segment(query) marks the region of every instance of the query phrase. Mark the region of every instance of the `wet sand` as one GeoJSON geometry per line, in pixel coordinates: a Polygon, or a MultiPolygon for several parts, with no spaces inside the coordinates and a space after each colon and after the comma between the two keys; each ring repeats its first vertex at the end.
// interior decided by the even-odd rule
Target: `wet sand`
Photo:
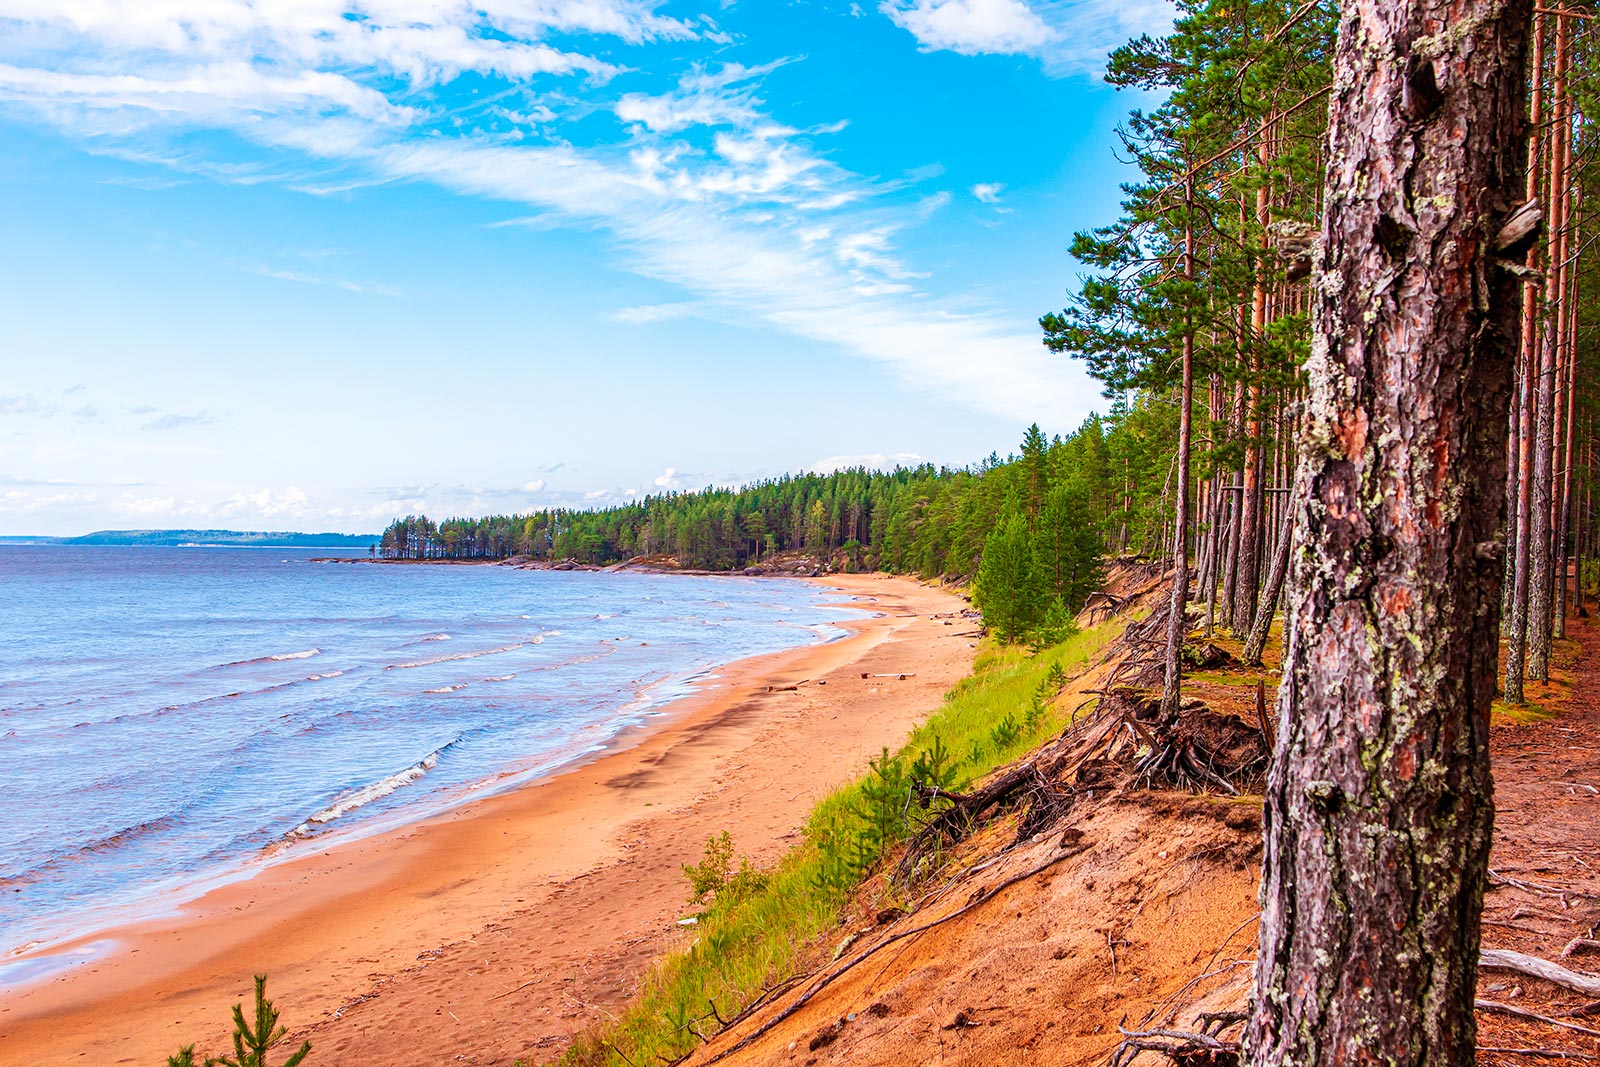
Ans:
{"type": "Polygon", "coordinates": [[[569,1037],[622,1002],[649,960],[687,935],[674,921],[688,911],[681,865],[698,859],[707,836],[729,829],[738,849],[765,863],[787,848],[815,800],[861,771],[882,745],[896,746],[972,665],[971,625],[930,617],[966,606],[956,596],[900,577],[840,576],[818,581],[863,599],[882,616],[843,623],[852,635],[834,643],[745,660],[723,670],[717,683],[667,709],[669,715],[618,740],[611,751],[580,767],[406,828],[295,858],[207,894],[173,917],[95,934],[67,951],[109,938],[118,946],[102,958],[0,998],[0,1060],[38,1065],[96,1062],[158,1064],[185,1042],[216,1054],[226,1051],[229,1007],[249,994],[252,973],[263,972],[295,1042],[308,1037],[315,1047],[307,1066],[540,1062],[558,1054],[569,1037]]]}

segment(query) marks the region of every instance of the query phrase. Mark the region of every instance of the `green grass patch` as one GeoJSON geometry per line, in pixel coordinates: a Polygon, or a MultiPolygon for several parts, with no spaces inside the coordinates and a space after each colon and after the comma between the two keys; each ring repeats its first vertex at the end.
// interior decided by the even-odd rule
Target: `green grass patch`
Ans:
{"type": "Polygon", "coordinates": [[[1509,704],[1497,698],[1491,705],[1491,725],[1527,725],[1551,719],[1556,715],[1556,711],[1530,701],[1517,705],[1509,704]]]}
{"type": "MultiPolygon", "coordinates": [[[[1120,618],[1076,634],[1038,654],[985,642],[976,659],[974,673],[948,690],[942,705],[897,754],[883,751],[864,776],[823,799],[811,812],[803,841],[768,871],[735,874],[731,844],[725,836],[713,836],[701,863],[686,868],[693,888],[685,895],[696,902],[713,892],[711,904],[698,914],[693,943],[655,964],[624,1011],[609,1024],[577,1039],[561,1061],[567,1065],[633,1067],[678,1059],[768,988],[792,974],[808,949],[839,924],[841,914],[883,854],[905,839],[923,813],[909,801],[912,778],[957,789],[1024,754],[1063,726],[1070,711],[1052,706],[1067,678],[1126,626],[1120,618]]],[[[868,890],[886,901],[894,895],[886,880],[868,890]]]]}

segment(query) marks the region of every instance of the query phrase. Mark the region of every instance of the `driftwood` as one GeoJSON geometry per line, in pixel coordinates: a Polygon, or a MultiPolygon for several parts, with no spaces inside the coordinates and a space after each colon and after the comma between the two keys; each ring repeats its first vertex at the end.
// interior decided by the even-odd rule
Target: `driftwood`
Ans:
{"type": "Polygon", "coordinates": [[[1507,971],[1541,979],[1590,996],[1600,997],[1600,977],[1572,970],[1538,957],[1503,949],[1485,949],[1480,952],[1479,969],[1507,971]]]}

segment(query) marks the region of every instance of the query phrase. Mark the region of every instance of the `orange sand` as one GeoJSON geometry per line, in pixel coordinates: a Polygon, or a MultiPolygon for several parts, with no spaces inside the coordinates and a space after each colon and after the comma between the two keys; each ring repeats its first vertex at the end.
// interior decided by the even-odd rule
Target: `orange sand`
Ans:
{"type": "Polygon", "coordinates": [[[881,745],[896,746],[972,665],[971,625],[929,617],[965,606],[954,595],[899,578],[847,575],[822,583],[873,600],[885,616],[845,624],[853,636],[833,644],[747,660],[724,670],[719,684],[677,704],[663,726],[636,732],[629,746],[565,773],[408,828],[300,857],[208,894],[172,918],[93,935],[121,945],[107,957],[0,999],[0,1061],[37,1066],[85,1062],[159,1064],[182,1043],[197,1042],[201,1051],[225,1052],[228,1008],[249,993],[251,974],[264,971],[295,1042],[308,1036],[315,1047],[307,1066],[541,1062],[557,1054],[569,1036],[622,1001],[649,960],[683,936],[673,921],[685,911],[681,864],[698,859],[707,835],[727,828],[741,851],[768,862],[784,850],[816,799],[862,770],[881,745]],[[861,679],[862,673],[915,673],[906,679],[861,679]],[[767,692],[768,685],[808,680],[795,691],[767,692]]]}

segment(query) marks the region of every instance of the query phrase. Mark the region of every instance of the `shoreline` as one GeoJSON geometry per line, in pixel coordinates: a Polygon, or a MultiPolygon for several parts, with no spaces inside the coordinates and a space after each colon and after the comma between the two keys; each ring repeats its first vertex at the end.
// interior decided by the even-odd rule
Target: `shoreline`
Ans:
{"type": "Polygon", "coordinates": [[[850,575],[814,580],[882,614],[836,624],[850,633],[841,639],[729,664],[714,684],[662,708],[665,716],[617,735],[606,750],[546,777],[403,827],[286,859],[206,894],[170,917],[133,924],[52,947],[57,955],[116,940],[116,951],[0,996],[0,1043],[30,1063],[63,1063],[89,1056],[157,1062],[186,1042],[221,1052],[230,1005],[248,994],[251,973],[268,972],[270,992],[295,1035],[313,1039],[313,1062],[435,1063],[469,1053],[481,1064],[540,1059],[625,994],[647,961],[677,941],[684,893],[680,864],[697,860],[706,836],[724,829],[759,863],[782,852],[817,798],[861,769],[882,744],[893,744],[937,706],[945,688],[970,671],[972,648],[932,615],[965,606],[955,595],[902,578],[850,575]],[[861,679],[861,673],[910,673],[904,681],[861,679]]]}

